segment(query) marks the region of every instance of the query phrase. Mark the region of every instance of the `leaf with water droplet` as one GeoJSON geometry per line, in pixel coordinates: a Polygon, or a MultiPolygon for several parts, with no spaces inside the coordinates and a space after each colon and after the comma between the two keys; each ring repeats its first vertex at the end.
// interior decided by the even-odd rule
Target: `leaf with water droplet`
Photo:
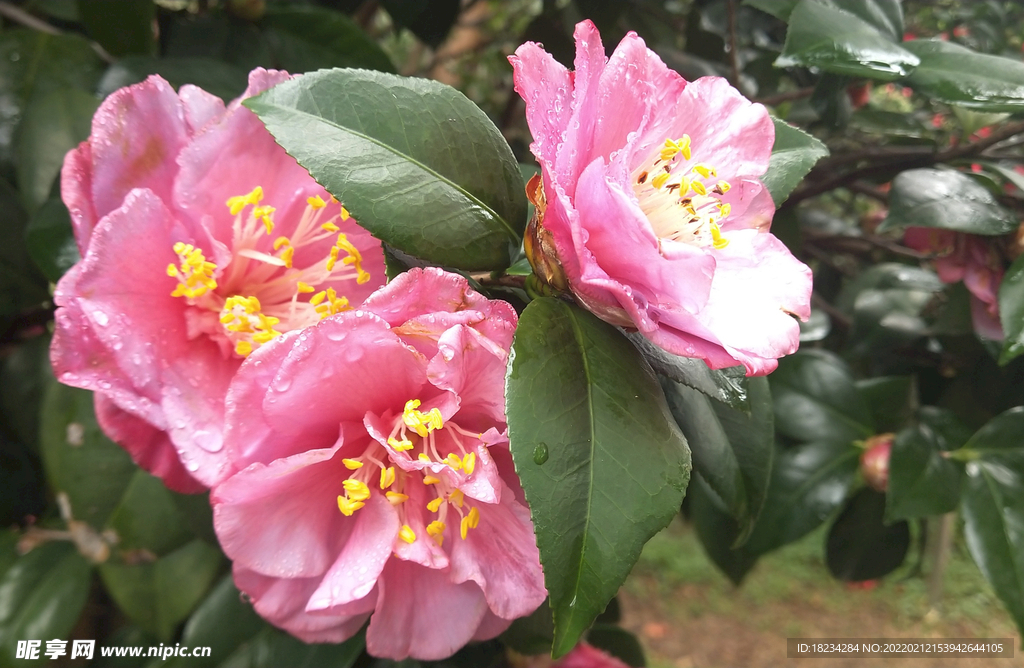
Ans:
{"type": "Polygon", "coordinates": [[[539,443],[534,450],[533,457],[533,461],[538,465],[543,465],[548,460],[549,456],[548,448],[545,443],[539,443]]]}

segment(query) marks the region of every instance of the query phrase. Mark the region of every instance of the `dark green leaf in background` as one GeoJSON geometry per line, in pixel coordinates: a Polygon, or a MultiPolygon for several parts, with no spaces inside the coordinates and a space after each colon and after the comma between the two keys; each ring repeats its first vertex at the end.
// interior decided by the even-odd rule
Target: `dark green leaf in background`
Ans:
{"type": "MultiPolygon", "coordinates": [[[[869,23],[895,42],[901,41],[903,36],[903,13],[900,0],[816,0],[822,4],[849,12],[869,23]]],[[[788,21],[799,0],[744,0],[743,4],[757,8],[784,21],[788,21]]]]}
{"type": "Polygon", "coordinates": [[[597,648],[620,660],[628,666],[636,668],[642,668],[647,665],[643,649],[638,639],[631,633],[622,627],[612,624],[606,624],[598,623],[593,626],[587,635],[587,642],[597,648]]]}
{"type": "Polygon", "coordinates": [[[351,211],[360,224],[385,242],[405,252],[438,264],[469,270],[506,268],[512,261],[526,222],[526,201],[518,165],[499,131],[479,108],[454,89],[435,82],[359,70],[332,70],[308,74],[283,84],[245,103],[257,113],[280,144],[351,211]]]}
{"type": "Polygon", "coordinates": [[[0,332],[5,331],[13,318],[24,310],[39,306],[50,297],[45,278],[33,264],[25,247],[25,231],[29,219],[23,207],[18,192],[0,177],[0,236],[4,241],[0,246],[0,332]]]}
{"type": "Polygon", "coordinates": [[[137,469],[127,452],[105,437],[96,422],[93,410],[93,396],[91,392],[76,389],[53,382],[47,389],[41,413],[40,443],[42,456],[51,489],[56,493],[65,492],[68,496],[74,518],[87,522],[95,529],[102,529],[121,499],[137,469]]]}
{"type": "Polygon", "coordinates": [[[272,51],[276,66],[291,72],[297,73],[332,67],[355,67],[390,72],[396,71],[390,59],[377,43],[344,14],[321,7],[294,4],[290,5],[270,5],[260,22],[265,37],[272,51]]]}
{"type": "Polygon", "coordinates": [[[741,534],[739,524],[729,513],[721,500],[709,487],[701,476],[694,476],[687,491],[689,515],[693,522],[698,537],[708,557],[735,585],[739,585],[755,564],[759,556],[748,549],[747,545],[735,546],[741,534]]]}
{"type": "Polygon", "coordinates": [[[553,656],[566,654],[616,593],[649,538],[665,526],[678,511],[689,478],[690,458],[686,442],[671,416],[654,373],[620,332],[587,312],[559,300],[544,298],[533,301],[521,316],[513,344],[506,389],[511,449],[533,517],[555,624],[553,656]]]}
{"type": "Polygon", "coordinates": [[[731,367],[719,370],[711,370],[702,359],[688,358],[672,354],[659,347],[638,332],[625,332],[626,336],[640,352],[657,374],[697,390],[736,409],[745,411],[749,411],[749,400],[747,394],[747,379],[742,367],[731,367]]]}
{"type": "Polygon", "coordinates": [[[711,399],[697,391],[668,379],[661,379],[670,410],[690,445],[694,471],[705,481],[724,503],[730,515],[738,521],[741,530],[735,539],[740,543],[746,540],[763,506],[771,473],[774,450],[774,428],[771,396],[766,377],[749,378],[750,413],[743,412],[711,399]]]}
{"type": "Polygon", "coordinates": [[[155,49],[154,25],[156,13],[156,3],[150,0],[78,0],[78,13],[90,36],[95,40],[110,54],[116,57],[131,55],[151,55],[155,49]]]}
{"type": "MultiPolygon", "coordinates": [[[[254,638],[240,647],[227,660],[220,664],[220,668],[278,668],[284,666],[291,668],[351,668],[362,653],[366,642],[364,636],[359,634],[340,644],[306,644],[296,638],[276,629],[266,628],[254,638]]],[[[417,667],[422,664],[408,659],[410,667],[417,667]]],[[[406,662],[394,665],[407,666],[406,662]]]]}
{"type": "Polygon", "coordinates": [[[783,51],[776,64],[781,67],[799,66],[814,67],[836,74],[885,80],[891,80],[906,76],[919,62],[918,57],[894,43],[893,37],[851,12],[810,0],[801,0],[789,15],[789,26],[783,51]]]}
{"type": "Polygon", "coordinates": [[[799,441],[824,441],[847,443],[873,435],[872,415],[869,407],[857,389],[851,374],[845,363],[834,354],[818,350],[807,350],[782,359],[777,370],[769,378],[775,411],[775,427],[780,433],[799,441]]]}
{"type": "Polygon", "coordinates": [[[439,46],[455,23],[461,7],[460,0],[383,0],[382,4],[395,22],[401,27],[407,28],[422,41],[433,48],[439,46]]]}
{"type": "Polygon", "coordinates": [[[48,199],[54,182],[60,171],[66,153],[88,137],[91,130],[92,118],[101,101],[92,94],[73,88],[66,88],[52,91],[44,95],[33,98],[25,108],[25,117],[19,125],[15,142],[18,184],[27,208],[33,212],[48,199]]]}
{"type": "Polygon", "coordinates": [[[905,427],[913,416],[916,406],[916,389],[913,376],[880,376],[872,378],[856,381],[857,388],[867,403],[872,413],[874,428],[880,433],[897,431],[905,427]]]}
{"type": "Polygon", "coordinates": [[[860,450],[847,442],[825,442],[810,443],[783,449],[776,456],[766,502],[746,548],[754,554],[763,554],[799,539],[819,526],[843,503],[858,467],[860,450]]]}
{"type": "Polygon", "coordinates": [[[29,254],[36,265],[50,281],[56,283],[64,273],[80,259],[80,255],[71,224],[69,212],[64,204],[59,198],[51,197],[44,202],[34,214],[25,231],[25,244],[29,254]]]}
{"type": "Polygon", "coordinates": [[[964,448],[979,454],[979,458],[967,463],[962,510],[968,547],[975,561],[1014,619],[1019,629],[1024,633],[1024,407],[1017,407],[999,415],[984,426],[968,442],[964,448]]]}
{"type": "Polygon", "coordinates": [[[761,180],[767,188],[777,206],[781,205],[817,161],[829,154],[828,149],[816,138],[778,119],[773,117],[775,128],[775,141],[768,170],[761,180]]]}
{"type": "Polygon", "coordinates": [[[117,548],[122,551],[144,551],[150,555],[162,555],[172,551],[190,541],[194,537],[173,497],[174,493],[167,489],[158,478],[138,469],[132,477],[118,505],[109,518],[107,526],[115,531],[118,537],[117,548]]]}
{"type": "Polygon", "coordinates": [[[194,540],[158,559],[139,553],[130,553],[130,561],[113,559],[99,565],[99,571],[108,592],[123,612],[140,627],[165,642],[170,639],[177,625],[186,618],[207,592],[221,570],[223,559],[220,551],[200,540],[194,540]]]}
{"type": "Polygon", "coordinates": [[[37,336],[14,348],[0,363],[0,414],[5,428],[11,437],[38,452],[40,410],[46,388],[52,379],[49,360],[49,336],[37,336]]]}
{"type": "Polygon", "coordinates": [[[905,44],[905,48],[920,58],[920,64],[909,76],[908,83],[915,90],[935,100],[979,111],[1000,112],[1017,112],[1024,109],[1024,64],[1020,60],[979,53],[965,47],[942,40],[915,40],[905,44]]]}
{"type": "Polygon", "coordinates": [[[855,582],[878,579],[893,571],[903,563],[910,546],[910,532],[908,522],[902,521],[887,525],[883,522],[886,506],[886,496],[870,488],[863,488],[852,497],[830,528],[826,542],[826,563],[832,575],[841,580],[855,582]]]}
{"type": "Polygon", "coordinates": [[[952,512],[959,504],[964,465],[945,458],[942,437],[925,422],[899,433],[893,443],[890,457],[886,517],[887,521],[920,518],[952,512]]]}
{"type": "Polygon", "coordinates": [[[51,542],[39,546],[18,559],[0,579],[0,665],[11,666],[25,663],[14,659],[18,640],[67,638],[78,618],[86,601],[91,579],[91,567],[69,542],[51,542]]]}
{"type": "Polygon", "coordinates": [[[176,88],[186,84],[195,85],[210,93],[218,96],[227,102],[241,95],[247,85],[247,71],[233,64],[212,58],[200,57],[169,57],[157,58],[146,56],[128,56],[115,62],[107,69],[98,85],[98,91],[101,96],[106,96],[120,88],[141,82],[150,75],[158,74],[176,88]]]}
{"type": "Polygon", "coordinates": [[[859,354],[873,354],[879,350],[904,345],[929,333],[929,325],[922,313],[944,286],[936,274],[928,269],[896,263],[879,263],[867,269],[843,288],[838,299],[839,308],[852,315],[853,325],[851,332],[852,350],[859,354]]]}
{"type": "Polygon", "coordinates": [[[986,188],[961,172],[949,169],[923,168],[903,171],[892,182],[888,215],[880,230],[898,229],[912,226],[938,228],[983,235],[1001,235],[1016,229],[1019,221],[1013,213],[1000,205],[986,188]]]}
{"type": "Polygon", "coordinates": [[[191,647],[202,646],[211,647],[211,656],[203,658],[172,658],[164,664],[170,668],[176,666],[192,668],[211,668],[220,664],[241,646],[269,626],[255,612],[251,604],[244,601],[230,574],[223,577],[191,615],[184,627],[181,643],[191,647]]]}
{"type": "Polygon", "coordinates": [[[1000,360],[1000,364],[1005,364],[1024,353],[1024,255],[1020,255],[1014,262],[1007,271],[999,288],[999,304],[1000,318],[1005,338],[1004,346],[1000,360]]]}

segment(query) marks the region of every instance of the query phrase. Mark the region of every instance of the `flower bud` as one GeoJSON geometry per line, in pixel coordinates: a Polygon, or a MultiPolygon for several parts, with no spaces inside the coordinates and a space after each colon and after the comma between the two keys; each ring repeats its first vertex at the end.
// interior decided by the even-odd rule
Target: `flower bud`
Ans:
{"type": "Polygon", "coordinates": [[[888,433],[871,437],[865,444],[865,449],[860,458],[860,470],[868,486],[877,491],[883,492],[887,490],[889,474],[889,462],[894,434],[888,433]]]}
{"type": "Polygon", "coordinates": [[[536,209],[528,224],[524,241],[524,250],[535,275],[543,282],[561,292],[567,292],[569,288],[564,272],[560,263],[551,233],[543,225],[546,202],[541,174],[537,173],[531,178],[526,187],[527,197],[536,209]]]}

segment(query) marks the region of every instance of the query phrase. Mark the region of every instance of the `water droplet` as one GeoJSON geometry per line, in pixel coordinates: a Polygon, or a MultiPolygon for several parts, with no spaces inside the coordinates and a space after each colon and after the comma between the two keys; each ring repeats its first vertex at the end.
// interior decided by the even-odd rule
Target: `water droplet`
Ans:
{"type": "Polygon", "coordinates": [[[104,327],[108,325],[109,319],[107,315],[101,311],[97,310],[92,312],[92,316],[94,320],[99,326],[104,327]]]}
{"type": "Polygon", "coordinates": [[[200,429],[195,431],[193,435],[194,440],[200,447],[209,452],[219,452],[223,446],[223,441],[218,434],[207,430],[200,429]]]}
{"type": "Polygon", "coordinates": [[[538,465],[542,465],[549,459],[549,451],[547,445],[541,441],[535,448],[533,455],[534,462],[538,465]]]}
{"type": "Polygon", "coordinates": [[[272,389],[277,392],[285,392],[290,389],[292,382],[291,374],[285,374],[277,376],[272,383],[272,389]]]}

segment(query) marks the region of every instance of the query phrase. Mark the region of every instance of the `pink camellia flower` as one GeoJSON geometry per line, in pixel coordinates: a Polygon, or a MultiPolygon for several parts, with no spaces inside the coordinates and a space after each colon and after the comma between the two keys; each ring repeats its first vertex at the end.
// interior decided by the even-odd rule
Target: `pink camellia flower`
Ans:
{"type": "Polygon", "coordinates": [[[567,71],[536,43],[524,43],[510,59],[534,139],[531,148],[541,165],[542,187],[535,183],[527,190],[538,209],[527,244],[536,273],[558,288],[569,287],[581,304],[611,324],[633,328],[670,353],[703,359],[714,369],[743,363],[749,374],[765,374],[777,367],[777,359],[798,349],[799,327],[792,315],[808,318],[812,273],[767,231],[774,211],[772,199],[758,178],[766,171],[774,141],[774,126],[764,107],[747,101],[723,79],[710,77],[688,83],[663,63],[634,33],[628,33],[609,60],[594,25],[586,20],[576,26],[575,72],[567,71]]]}
{"type": "Polygon", "coordinates": [[[929,228],[911,227],[904,232],[904,243],[913,249],[938,255],[934,261],[936,271],[941,281],[948,284],[962,281],[971,294],[971,310],[974,329],[980,336],[992,340],[1003,340],[1004,336],[999,315],[998,294],[1004,271],[1002,262],[996,249],[986,237],[948,230],[929,228]]]}
{"type": "Polygon", "coordinates": [[[330,317],[300,332],[294,331],[252,354],[240,368],[229,390],[225,450],[236,473],[212,489],[215,528],[225,553],[234,561],[234,580],[264,618],[307,642],[339,642],[355,634],[370,617],[366,647],[375,657],[433,659],[445,658],[470,641],[496,637],[514,618],[531,613],[546,597],[532,526],[508,448],[504,396],[504,373],[517,316],[507,303],[489,300],[469,289],[466,279],[435,268],[406,272],[368,298],[359,309],[330,317]]]}
{"type": "Polygon", "coordinates": [[[568,654],[555,664],[551,668],[628,668],[627,665],[590,645],[581,642],[568,654]]]}
{"type": "MultiPolygon", "coordinates": [[[[62,196],[70,211],[82,259],[59,281],[54,298],[58,308],[50,358],[59,381],[94,391],[97,417],[105,433],[128,450],[139,464],[176,490],[195,491],[220,479],[224,469],[222,446],[224,400],[230,380],[247,354],[280,335],[357,304],[385,280],[381,248],[272,138],[255,116],[236,101],[229,105],[194,86],[183,86],[178,94],[158,75],[114,93],[105,100],[94,117],[91,137],[66,157],[62,177],[62,196]]],[[[285,72],[254,70],[243,98],[254,95],[289,77],[285,72]]]]}

